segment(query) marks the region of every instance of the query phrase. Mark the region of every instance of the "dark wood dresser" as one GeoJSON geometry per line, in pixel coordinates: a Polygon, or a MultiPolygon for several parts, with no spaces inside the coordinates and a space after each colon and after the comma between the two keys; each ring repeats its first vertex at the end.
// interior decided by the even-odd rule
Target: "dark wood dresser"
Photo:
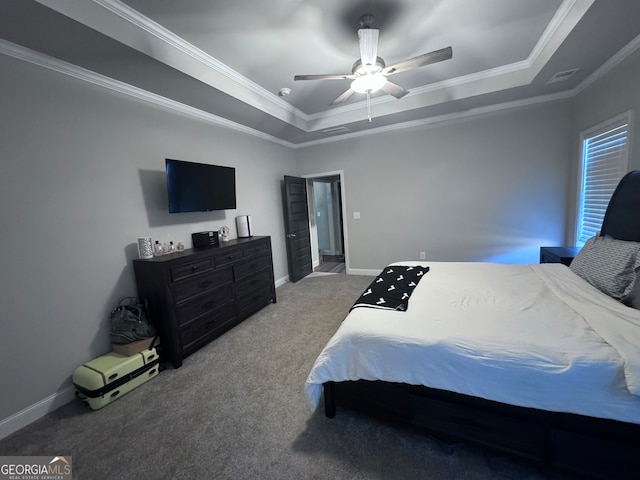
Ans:
{"type": "Polygon", "coordinates": [[[162,351],[175,368],[180,367],[184,358],[270,303],[276,303],[275,288],[270,237],[251,237],[222,242],[217,247],[193,249],[149,259],[135,259],[134,266],[139,298],[147,303],[150,319],[159,332],[162,351]]]}

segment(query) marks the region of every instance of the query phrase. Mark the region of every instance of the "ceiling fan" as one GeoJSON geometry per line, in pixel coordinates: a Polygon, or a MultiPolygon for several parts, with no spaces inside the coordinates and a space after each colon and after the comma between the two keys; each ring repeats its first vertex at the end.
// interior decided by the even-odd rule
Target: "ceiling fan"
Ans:
{"type": "Polygon", "coordinates": [[[345,101],[355,93],[367,93],[368,118],[371,122],[370,105],[370,94],[380,90],[399,99],[407,95],[409,91],[387,79],[388,76],[442,61],[452,59],[452,48],[448,47],[427,53],[408,59],[387,67],[383,59],[377,55],[378,46],[379,30],[371,27],[374,17],[370,14],[365,14],[359,18],[360,28],[358,32],[360,51],[360,57],[353,65],[351,74],[294,75],[294,80],[341,80],[348,79],[352,80],[351,87],[333,101],[330,105],[337,105],[345,101]]]}

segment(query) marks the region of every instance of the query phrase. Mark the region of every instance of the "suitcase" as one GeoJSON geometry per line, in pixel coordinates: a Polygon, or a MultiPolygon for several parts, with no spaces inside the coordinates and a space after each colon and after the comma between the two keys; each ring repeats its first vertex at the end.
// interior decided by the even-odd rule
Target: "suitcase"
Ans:
{"type": "Polygon", "coordinates": [[[76,396],[82,401],[88,404],[93,410],[97,410],[107,405],[157,375],[159,371],[159,356],[155,349],[148,349],[131,356],[127,356],[112,352],[97,358],[77,368],[72,377],[76,392],[76,396]]]}

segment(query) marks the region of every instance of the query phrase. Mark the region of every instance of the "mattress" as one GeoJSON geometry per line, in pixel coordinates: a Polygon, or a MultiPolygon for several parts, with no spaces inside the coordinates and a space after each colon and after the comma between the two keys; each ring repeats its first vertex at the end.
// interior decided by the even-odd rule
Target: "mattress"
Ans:
{"type": "Polygon", "coordinates": [[[640,424],[640,311],[628,307],[601,293],[561,264],[517,265],[464,262],[398,262],[399,265],[427,265],[431,268],[414,290],[406,311],[389,311],[363,307],[353,309],[318,356],[306,381],[305,392],[312,409],[318,406],[324,383],[329,381],[378,380],[428,386],[514,405],[551,411],[572,413],[640,424]]]}

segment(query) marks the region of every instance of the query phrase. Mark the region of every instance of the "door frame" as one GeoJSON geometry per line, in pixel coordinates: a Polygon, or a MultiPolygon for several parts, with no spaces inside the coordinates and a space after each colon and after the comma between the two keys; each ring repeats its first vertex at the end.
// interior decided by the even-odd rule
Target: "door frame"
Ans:
{"type": "MultiPolygon", "coordinates": [[[[344,170],[336,170],[338,171],[333,171],[318,173],[303,175],[300,177],[307,179],[307,180],[326,177],[339,176],[341,196],[341,206],[343,223],[342,227],[343,233],[343,247],[345,259],[345,273],[350,274],[349,248],[347,220],[346,197],[346,187],[344,179],[344,170]]],[[[315,212],[309,212],[309,221],[311,222],[311,214],[315,214],[315,212]]],[[[315,233],[316,237],[315,240],[317,246],[317,230],[315,233]]],[[[309,198],[307,198],[308,205],[310,205],[309,198]]],[[[309,194],[309,189],[307,189],[307,197],[309,194]]],[[[311,233],[311,224],[309,226],[311,233]]]]}

